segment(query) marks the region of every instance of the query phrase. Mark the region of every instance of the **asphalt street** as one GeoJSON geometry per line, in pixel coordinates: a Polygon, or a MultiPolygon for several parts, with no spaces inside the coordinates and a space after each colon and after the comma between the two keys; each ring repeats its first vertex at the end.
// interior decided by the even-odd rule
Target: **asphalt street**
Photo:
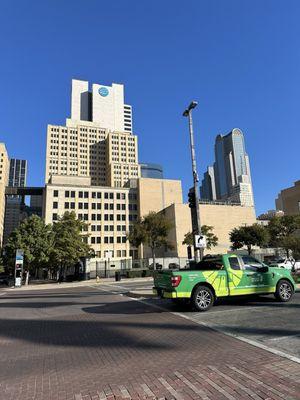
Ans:
{"type": "MultiPolygon", "coordinates": [[[[180,307],[173,304],[170,300],[151,299],[144,299],[150,304],[157,305],[172,312],[177,312],[197,322],[203,323],[210,327],[235,336],[257,341],[267,346],[300,358],[300,292],[297,292],[289,303],[280,303],[276,301],[272,295],[267,296],[226,299],[219,300],[213,308],[206,313],[191,312],[189,307],[180,307]]],[[[125,293],[132,290],[151,289],[153,285],[151,281],[147,282],[130,282],[122,281],[110,286],[109,290],[111,290],[115,293],[125,293]]]]}

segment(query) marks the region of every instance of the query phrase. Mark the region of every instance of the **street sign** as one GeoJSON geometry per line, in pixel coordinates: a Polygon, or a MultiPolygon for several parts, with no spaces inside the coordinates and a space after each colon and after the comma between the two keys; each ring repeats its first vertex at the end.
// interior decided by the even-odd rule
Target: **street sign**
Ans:
{"type": "Polygon", "coordinates": [[[206,240],[206,236],[202,235],[195,235],[195,247],[199,249],[205,249],[207,245],[206,240]]]}

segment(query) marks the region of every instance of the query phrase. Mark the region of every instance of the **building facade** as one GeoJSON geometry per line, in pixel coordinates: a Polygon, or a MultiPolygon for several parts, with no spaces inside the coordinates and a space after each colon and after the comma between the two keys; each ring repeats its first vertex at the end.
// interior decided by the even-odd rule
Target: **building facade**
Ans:
{"type": "Polygon", "coordinates": [[[294,183],[294,186],[281,190],[281,191],[278,195],[277,199],[275,200],[276,210],[277,210],[283,211],[285,215],[299,215],[300,213],[300,180],[299,180],[294,183]]]}
{"type": "Polygon", "coordinates": [[[46,223],[53,223],[66,212],[75,212],[77,218],[83,221],[87,224],[86,229],[83,233],[83,240],[93,248],[97,257],[101,258],[105,258],[108,252],[112,252],[112,258],[127,257],[131,256],[136,258],[135,248],[131,248],[128,241],[126,240],[126,236],[130,229],[130,225],[138,219],[138,212],[137,189],[123,188],[117,189],[112,187],[92,186],[90,177],[53,176],[46,185],[45,194],[45,201],[46,205],[44,218],[46,223]]]}
{"type": "MultiPolygon", "coordinates": [[[[214,234],[218,237],[218,245],[209,250],[205,249],[205,254],[214,254],[227,253],[230,248],[231,244],[229,237],[231,230],[237,227],[247,225],[251,225],[256,222],[256,218],[254,208],[245,206],[237,205],[216,204],[212,203],[204,204],[200,204],[201,225],[205,225],[212,226],[214,234]]],[[[166,251],[162,248],[157,256],[176,257],[187,257],[187,246],[183,244],[185,234],[192,231],[191,218],[191,213],[188,204],[172,204],[163,210],[162,213],[172,224],[172,228],[169,233],[168,240],[173,246],[173,249],[166,251]]]]}
{"type": "Polygon", "coordinates": [[[5,144],[4,143],[0,143],[0,246],[2,246],[4,228],[5,206],[5,189],[8,184],[9,178],[9,160],[8,155],[5,144]]]}
{"type": "Polygon", "coordinates": [[[163,179],[163,170],[162,166],[158,164],[148,163],[140,163],[141,173],[141,177],[146,178],[159,179],[163,179]]]}
{"type": "Polygon", "coordinates": [[[9,179],[8,186],[13,187],[25,187],[26,185],[27,173],[27,160],[11,159],[10,158],[10,162],[9,179]]]}
{"type": "Polygon", "coordinates": [[[101,127],[106,128],[111,131],[124,132],[132,133],[133,129],[132,116],[132,106],[124,103],[124,85],[114,83],[110,86],[95,83],[90,86],[89,82],[80,80],[73,79],[72,82],[71,105],[71,119],[75,121],[89,121],[97,124],[101,127]]]}
{"type": "Polygon", "coordinates": [[[204,176],[200,190],[201,199],[210,201],[215,200],[219,200],[228,202],[239,203],[246,206],[254,206],[249,158],[245,150],[244,135],[240,129],[235,128],[228,134],[224,136],[218,135],[215,142],[215,161],[212,167],[210,166],[204,176]]]}

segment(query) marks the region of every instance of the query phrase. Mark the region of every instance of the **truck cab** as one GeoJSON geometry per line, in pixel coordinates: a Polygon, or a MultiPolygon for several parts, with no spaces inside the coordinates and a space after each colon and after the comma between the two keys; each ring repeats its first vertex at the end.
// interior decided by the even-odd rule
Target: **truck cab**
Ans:
{"type": "Polygon", "coordinates": [[[163,298],[169,298],[175,301],[183,300],[191,302],[195,309],[199,311],[207,311],[214,303],[216,298],[223,297],[262,294],[274,294],[277,300],[284,302],[289,301],[292,297],[296,288],[295,283],[289,271],[281,268],[270,267],[262,263],[251,256],[245,255],[227,254],[212,256],[206,256],[199,262],[187,269],[181,270],[167,270],[155,271],[153,292],[163,298]]]}

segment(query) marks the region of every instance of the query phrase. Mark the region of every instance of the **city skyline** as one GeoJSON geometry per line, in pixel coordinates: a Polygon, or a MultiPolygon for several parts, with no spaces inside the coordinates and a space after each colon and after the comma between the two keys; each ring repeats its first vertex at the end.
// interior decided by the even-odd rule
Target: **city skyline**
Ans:
{"type": "Polygon", "coordinates": [[[182,116],[185,105],[194,99],[200,102],[194,113],[194,123],[199,177],[213,158],[212,142],[218,131],[227,132],[235,126],[240,127],[247,139],[247,148],[251,162],[253,186],[257,214],[272,208],[278,192],[299,179],[297,152],[299,146],[297,100],[299,85],[297,71],[300,65],[300,58],[294,50],[299,32],[298,19],[300,11],[299,5],[292,1],[287,4],[273,2],[271,19],[267,8],[255,1],[248,4],[232,1],[230,6],[214,7],[206,3],[192,4],[190,10],[183,10],[179,2],[172,2],[172,8],[160,4],[160,14],[157,13],[158,1],[143,7],[139,5],[92,5],[88,9],[76,1],[71,11],[65,4],[60,4],[60,15],[65,15],[63,23],[58,24],[54,33],[49,20],[58,20],[57,7],[49,3],[41,5],[37,2],[30,13],[21,3],[17,11],[7,2],[1,17],[1,35],[10,38],[10,43],[1,43],[4,63],[0,66],[2,90],[0,105],[5,112],[1,121],[1,140],[7,145],[9,156],[27,159],[31,167],[27,184],[38,186],[43,185],[45,145],[44,131],[47,123],[62,124],[63,116],[68,114],[71,78],[110,85],[112,81],[126,84],[130,101],[134,109],[134,131],[139,135],[140,159],[163,165],[165,177],[182,179],[186,201],[187,192],[192,183],[187,122],[182,116]],[[76,29],[82,18],[90,21],[85,30],[76,29]],[[108,22],[113,15],[116,19],[115,29],[111,30],[108,22]],[[72,57],[84,48],[87,56],[72,57]],[[34,25],[26,24],[31,17],[36,21],[34,25]],[[98,15],[105,15],[100,25],[98,15]],[[20,37],[24,37],[24,43],[19,42],[20,37]],[[289,159],[282,162],[287,153],[289,159]],[[265,183],[265,176],[268,180],[268,188],[265,183]],[[160,144],[153,150],[154,143],[160,144]]]}

